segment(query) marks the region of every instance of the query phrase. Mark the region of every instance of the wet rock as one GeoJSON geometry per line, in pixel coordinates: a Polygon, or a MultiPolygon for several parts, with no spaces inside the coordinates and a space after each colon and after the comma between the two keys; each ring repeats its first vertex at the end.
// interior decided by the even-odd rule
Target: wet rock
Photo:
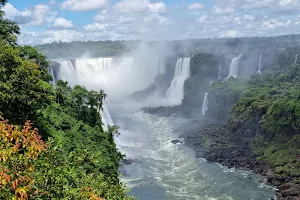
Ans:
{"type": "Polygon", "coordinates": [[[182,144],[184,142],[180,140],[172,140],[171,143],[174,144],[182,144]]]}
{"type": "Polygon", "coordinates": [[[137,159],[124,159],[121,161],[121,165],[130,165],[139,163],[141,162],[137,159]]]}
{"type": "Polygon", "coordinates": [[[266,173],[267,181],[270,183],[272,183],[272,181],[275,177],[274,171],[270,169],[268,169],[268,171],[266,173]]]}
{"type": "Polygon", "coordinates": [[[283,191],[281,191],[281,195],[284,197],[295,196],[299,196],[300,194],[300,189],[298,188],[291,188],[283,191]]]}
{"type": "Polygon", "coordinates": [[[281,182],[277,180],[273,180],[272,184],[275,186],[280,186],[281,184],[281,182]]]}

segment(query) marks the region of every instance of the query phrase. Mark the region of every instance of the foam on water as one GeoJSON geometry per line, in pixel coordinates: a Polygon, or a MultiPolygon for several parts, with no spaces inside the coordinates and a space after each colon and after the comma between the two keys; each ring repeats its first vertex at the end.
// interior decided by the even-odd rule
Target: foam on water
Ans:
{"type": "MultiPolygon", "coordinates": [[[[141,178],[137,178],[136,173],[133,177],[133,181],[128,177],[124,177],[124,181],[128,182],[134,191],[136,191],[139,199],[144,199],[146,194],[141,191],[149,187],[158,187],[163,188],[165,196],[157,197],[154,198],[158,200],[207,200],[211,199],[222,200],[231,199],[238,200],[251,199],[256,200],[269,199],[274,196],[272,189],[263,184],[264,180],[259,176],[233,169],[229,169],[215,164],[208,164],[205,159],[196,159],[193,155],[189,155],[184,147],[178,144],[175,145],[170,142],[178,136],[173,132],[174,122],[173,118],[162,117],[140,112],[130,113],[130,117],[133,121],[138,120],[138,123],[143,124],[142,130],[135,132],[134,135],[138,135],[142,138],[137,139],[141,146],[133,146],[126,149],[126,152],[130,152],[130,158],[137,158],[141,163],[134,166],[140,169],[139,174],[141,178]]],[[[126,133],[121,132],[121,137],[126,138],[126,133]]],[[[150,199],[149,194],[148,195],[146,199],[150,199]]],[[[130,136],[129,137],[134,140],[134,137],[130,136]]],[[[177,118],[176,123],[180,122],[177,118]]]]}

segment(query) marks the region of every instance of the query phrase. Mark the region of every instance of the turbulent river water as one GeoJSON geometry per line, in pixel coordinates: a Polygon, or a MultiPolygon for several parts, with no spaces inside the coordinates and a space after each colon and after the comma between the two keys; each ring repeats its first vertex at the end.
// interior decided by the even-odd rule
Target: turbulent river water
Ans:
{"type": "MultiPolygon", "coordinates": [[[[142,200],[269,200],[274,198],[274,190],[266,184],[262,177],[251,173],[237,170],[228,169],[216,164],[207,163],[204,159],[196,159],[192,150],[181,144],[172,144],[172,139],[177,139],[180,133],[173,131],[188,120],[177,117],[164,117],[142,112],[139,104],[124,100],[116,102],[111,99],[121,99],[133,92],[146,88],[153,81],[153,77],[158,73],[165,73],[163,58],[157,56],[152,58],[145,53],[146,58],[134,57],[124,57],[119,59],[109,58],[96,58],[58,61],[59,67],[51,67],[49,70],[55,80],[61,79],[67,81],[72,86],[78,84],[94,90],[105,89],[110,99],[106,103],[107,109],[102,111],[104,121],[108,124],[114,123],[120,127],[121,136],[114,138],[119,150],[131,159],[137,159],[136,163],[120,169],[124,174],[121,179],[131,188],[131,194],[142,200]],[[156,62],[158,67],[153,68],[156,62]]],[[[161,102],[166,102],[170,105],[180,105],[184,95],[184,82],[190,75],[190,58],[179,58],[177,61],[173,80],[166,94],[166,99],[162,99],[161,102]]],[[[240,56],[233,59],[230,69],[230,76],[237,76],[240,56]]],[[[204,108],[203,116],[208,108],[204,108]]]]}
{"type": "Polygon", "coordinates": [[[128,158],[139,160],[135,164],[126,166],[121,170],[125,173],[121,179],[131,188],[131,194],[142,200],[225,200],[265,200],[274,198],[274,190],[266,184],[265,180],[260,176],[249,172],[225,168],[217,164],[208,163],[203,159],[196,159],[193,154],[193,151],[185,147],[181,144],[172,144],[171,141],[180,135],[173,130],[187,120],[177,117],[163,117],[151,114],[141,112],[137,104],[129,102],[115,102],[108,105],[112,117],[115,124],[119,125],[121,136],[116,138],[116,142],[121,152],[126,154],[128,158]]]}

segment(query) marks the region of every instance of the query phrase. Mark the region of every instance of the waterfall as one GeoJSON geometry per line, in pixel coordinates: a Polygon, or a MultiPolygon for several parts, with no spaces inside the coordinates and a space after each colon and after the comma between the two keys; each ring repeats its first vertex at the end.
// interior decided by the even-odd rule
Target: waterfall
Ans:
{"type": "Polygon", "coordinates": [[[114,124],[111,118],[110,113],[109,113],[107,108],[105,104],[103,104],[103,107],[100,114],[101,114],[101,119],[103,124],[103,128],[105,132],[106,131],[108,130],[108,126],[113,126],[114,124]]]}
{"type": "Polygon", "coordinates": [[[68,81],[69,85],[74,86],[77,82],[78,80],[75,67],[74,67],[72,62],[69,60],[61,60],[63,61],[58,61],[59,65],[60,63],[60,68],[59,66],[57,77],[55,77],[55,80],[59,80],[68,81]]]}
{"type": "MultiPolygon", "coordinates": [[[[121,97],[132,94],[134,92],[144,89],[149,86],[157,72],[159,63],[158,58],[149,57],[145,58],[141,57],[128,57],[110,58],[85,58],[77,59],[72,62],[68,60],[57,61],[61,65],[56,70],[54,74],[56,76],[54,80],[61,80],[68,81],[70,86],[79,85],[83,86],[90,90],[98,91],[103,88],[110,98],[114,98],[121,97]]],[[[163,65],[161,63],[161,70],[163,69],[163,65]]]]}
{"type": "Polygon", "coordinates": [[[240,59],[242,56],[242,54],[241,54],[238,56],[233,58],[231,63],[228,77],[225,79],[229,79],[231,77],[236,78],[238,77],[239,69],[239,65],[240,59]]]}
{"type": "Polygon", "coordinates": [[[53,80],[51,82],[52,85],[56,85],[56,81],[54,73],[52,68],[50,66],[48,69],[49,74],[51,75],[53,80]]]}
{"type": "Polygon", "coordinates": [[[59,80],[68,81],[69,85],[72,86],[76,85],[76,84],[88,87],[91,77],[95,77],[99,75],[103,74],[104,71],[108,71],[109,69],[113,67],[114,62],[114,58],[91,58],[89,59],[76,59],[75,62],[75,67],[73,64],[70,60],[65,60],[59,61],[57,62],[61,65],[58,69],[57,77],[55,77],[53,73],[53,69],[50,67],[53,79],[55,80],[59,80]]]}
{"type": "MultiPolygon", "coordinates": [[[[108,72],[113,69],[114,65],[114,59],[112,58],[90,58],[88,59],[76,59],[75,63],[76,67],[76,71],[79,83],[78,84],[82,85],[91,89],[96,89],[92,84],[90,79],[104,79],[100,76],[103,76],[103,74],[108,72]]],[[[105,89],[103,83],[99,85],[103,88],[100,89],[105,89]]]]}
{"type": "MultiPolygon", "coordinates": [[[[83,68],[80,70],[88,70],[89,73],[96,73],[105,71],[109,69],[113,66],[114,58],[92,58],[88,59],[76,59],[75,63],[77,67],[83,68]]],[[[82,73],[84,73],[83,71],[82,73]]]]}
{"type": "Polygon", "coordinates": [[[165,70],[165,62],[164,57],[157,57],[156,60],[157,58],[156,68],[156,72],[153,74],[152,83],[154,83],[156,76],[160,74],[164,74],[165,70]]]}
{"type": "Polygon", "coordinates": [[[262,53],[259,58],[259,62],[258,69],[257,73],[259,74],[263,73],[261,72],[262,60],[262,53]]]}
{"type": "Polygon", "coordinates": [[[221,80],[222,70],[222,61],[220,61],[218,75],[218,80],[221,80]]]}
{"type": "Polygon", "coordinates": [[[160,74],[164,74],[165,72],[165,61],[164,57],[160,57],[159,60],[159,72],[160,74]]]}
{"type": "MultiPolygon", "coordinates": [[[[77,59],[75,62],[75,67],[70,60],[65,60],[59,61],[57,62],[61,65],[58,69],[57,79],[54,75],[53,70],[50,66],[50,71],[53,78],[53,80],[61,80],[68,81],[69,85],[72,86],[77,85],[88,86],[88,81],[90,81],[89,79],[97,74],[101,74],[102,72],[108,70],[110,66],[111,67],[113,62],[113,58],[94,58],[90,59],[77,59]]],[[[103,128],[106,132],[108,129],[109,124],[110,126],[114,125],[105,104],[103,104],[103,110],[100,111],[100,113],[103,125],[103,128]]]]}
{"type": "Polygon", "coordinates": [[[190,77],[190,57],[186,58],[181,58],[177,60],[174,76],[170,87],[167,92],[167,98],[170,104],[173,105],[179,105],[181,104],[184,97],[184,83],[186,79],[190,77]]]}
{"type": "Polygon", "coordinates": [[[297,64],[298,58],[298,54],[297,56],[296,54],[294,63],[297,64]]]}
{"type": "Polygon", "coordinates": [[[208,99],[208,93],[205,93],[205,94],[202,106],[201,110],[201,114],[204,116],[205,116],[207,111],[208,111],[208,104],[209,100],[208,99]]]}

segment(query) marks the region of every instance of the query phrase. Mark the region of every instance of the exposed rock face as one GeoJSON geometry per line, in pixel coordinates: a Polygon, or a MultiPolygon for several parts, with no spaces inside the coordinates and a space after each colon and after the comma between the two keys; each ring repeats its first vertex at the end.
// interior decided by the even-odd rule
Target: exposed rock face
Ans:
{"type": "Polygon", "coordinates": [[[221,164],[230,168],[238,168],[255,172],[261,174],[266,177],[269,183],[277,187],[278,191],[277,195],[279,200],[298,200],[300,196],[300,183],[294,183],[292,177],[279,177],[276,173],[268,164],[257,161],[256,155],[251,151],[250,142],[254,136],[249,129],[244,130],[249,133],[248,138],[237,135],[233,136],[233,134],[225,124],[204,122],[198,124],[197,130],[190,130],[181,136],[184,138],[185,144],[195,150],[197,158],[206,158],[210,162],[216,162],[221,164]]]}
{"type": "Polygon", "coordinates": [[[182,105],[184,106],[191,107],[196,107],[201,108],[203,101],[204,96],[208,89],[209,84],[212,80],[216,80],[218,79],[218,75],[220,59],[222,59],[217,55],[204,53],[202,54],[198,54],[193,56],[191,59],[190,65],[191,69],[191,77],[185,81],[184,89],[185,93],[182,105]]]}
{"type": "Polygon", "coordinates": [[[157,74],[153,81],[153,83],[147,88],[143,90],[135,92],[131,96],[132,99],[139,102],[143,102],[147,100],[149,96],[154,95],[161,97],[165,97],[167,89],[169,88],[174,75],[174,73],[176,62],[178,58],[178,56],[174,55],[175,56],[171,56],[165,57],[164,61],[165,67],[165,73],[163,74],[157,74]]]}

